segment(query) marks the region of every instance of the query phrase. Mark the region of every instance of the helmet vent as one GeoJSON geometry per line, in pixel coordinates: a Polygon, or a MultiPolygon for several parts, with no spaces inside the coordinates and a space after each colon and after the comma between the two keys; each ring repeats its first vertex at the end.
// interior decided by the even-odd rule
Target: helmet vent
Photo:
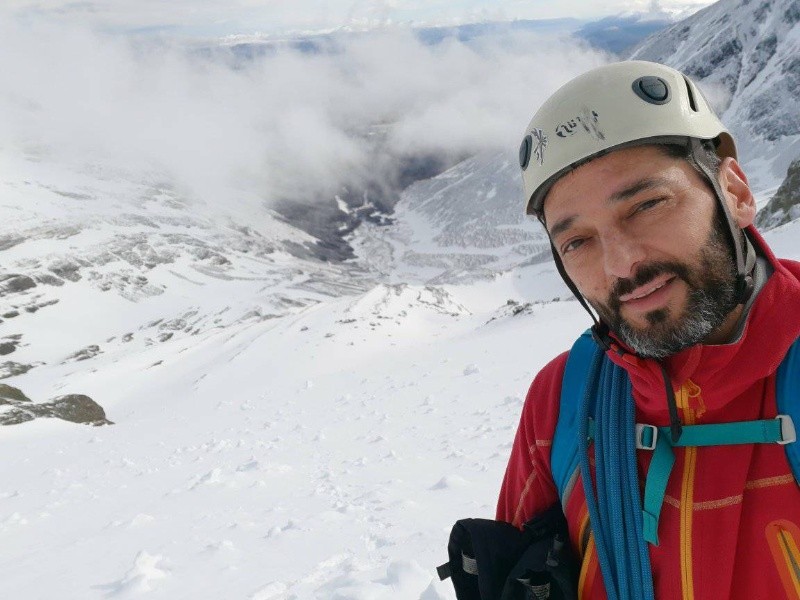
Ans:
{"type": "Polygon", "coordinates": [[[665,80],[659,77],[653,76],[645,76],[639,78],[634,81],[632,87],[637,96],[649,104],[661,105],[668,103],[671,98],[670,88],[665,80]]]}
{"type": "Polygon", "coordinates": [[[689,104],[693,112],[699,112],[696,104],[694,95],[691,84],[688,79],[684,76],[684,80],[686,85],[689,104]]]}
{"type": "Polygon", "coordinates": [[[532,147],[532,136],[529,134],[524,138],[519,151],[519,158],[520,166],[524,171],[528,166],[530,162],[532,147]]]}

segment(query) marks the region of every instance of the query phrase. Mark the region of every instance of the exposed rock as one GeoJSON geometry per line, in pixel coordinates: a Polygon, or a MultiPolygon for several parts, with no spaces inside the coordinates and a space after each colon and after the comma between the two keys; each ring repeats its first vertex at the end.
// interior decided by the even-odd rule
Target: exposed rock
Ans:
{"type": "Polygon", "coordinates": [[[16,350],[16,344],[12,342],[0,342],[0,355],[6,355],[10,354],[16,350]]]}
{"type": "Polygon", "coordinates": [[[92,196],[82,193],[66,191],[56,189],[52,189],[52,191],[60,196],[72,199],[79,200],[91,200],[92,196]]]}
{"type": "Polygon", "coordinates": [[[0,384],[0,404],[8,404],[8,401],[23,402],[32,402],[19,388],[4,384],[0,384]]]}
{"type": "Polygon", "coordinates": [[[55,298],[48,301],[42,302],[25,307],[26,312],[36,312],[38,309],[57,304],[59,301],[59,299],[55,298]]]}
{"type": "Polygon", "coordinates": [[[186,329],[187,323],[184,319],[180,318],[176,318],[162,323],[159,325],[159,329],[175,331],[178,331],[186,329]]]}
{"type": "Polygon", "coordinates": [[[93,358],[102,352],[98,345],[90,345],[70,355],[66,359],[67,361],[72,360],[76,361],[80,361],[89,359],[93,358]]]}
{"type": "Polygon", "coordinates": [[[522,303],[511,299],[507,300],[506,304],[500,307],[490,319],[485,323],[487,324],[499,319],[505,319],[515,317],[522,315],[529,315],[534,314],[537,308],[550,303],[559,301],[559,297],[556,297],[548,301],[539,301],[522,303]]]}
{"type": "Polygon", "coordinates": [[[20,315],[19,311],[15,310],[14,310],[6,312],[2,316],[3,318],[8,319],[14,318],[20,315]]]}
{"type": "Polygon", "coordinates": [[[24,364],[11,361],[0,363],[0,379],[2,379],[23,374],[33,369],[35,365],[24,364]]]}
{"type": "Polygon", "coordinates": [[[53,262],[48,266],[49,270],[60,278],[75,282],[79,281],[81,279],[80,270],[80,265],[75,262],[65,259],[61,259],[53,262]]]}
{"type": "Polygon", "coordinates": [[[10,294],[11,293],[17,293],[36,287],[36,282],[29,276],[17,274],[8,274],[10,275],[0,276],[0,295],[10,294]]]}
{"type": "Polygon", "coordinates": [[[15,425],[34,420],[35,416],[32,412],[15,407],[9,410],[6,410],[0,413],[0,425],[4,426],[15,425]]]}
{"type": "Polygon", "coordinates": [[[39,283],[47,285],[58,286],[63,286],[65,282],[60,278],[48,273],[34,273],[34,279],[39,283]]]}
{"type": "Polygon", "coordinates": [[[36,416],[43,416],[60,418],[64,420],[77,423],[96,425],[114,424],[106,418],[104,409],[91,398],[85,395],[77,394],[70,394],[57,397],[41,405],[42,413],[36,416]]]}
{"type": "Polygon", "coordinates": [[[0,425],[14,425],[30,421],[36,418],[56,418],[75,423],[92,425],[96,426],[114,424],[106,418],[104,409],[91,398],[85,395],[73,394],[60,396],[42,404],[34,403],[18,389],[11,386],[0,385],[0,404],[9,405],[13,407],[0,412],[0,425]]]}
{"type": "Polygon", "coordinates": [[[759,212],[756,219],[756,226],[765,231],[777,227],[800,217],[800,157],[789,166],[786,177],[774,196],[759,212]]]}
{"type": "Polygon", "coordinates": [[[15,234],[4,234],[0,236],[0,251],[8,249],[23,242],[27,239],[21,235],[15,234]]]}

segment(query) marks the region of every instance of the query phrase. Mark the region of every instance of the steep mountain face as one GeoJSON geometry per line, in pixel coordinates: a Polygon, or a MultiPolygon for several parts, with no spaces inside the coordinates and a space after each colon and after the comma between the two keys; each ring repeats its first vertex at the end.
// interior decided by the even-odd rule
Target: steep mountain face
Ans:
{"type": "Polygon", "coordinates": [[[786,177],[773,198],[769,202],[758,214],[756,224],[764,231],[787,223],[800,217],[800,159],[797,159],[790,165],[786,177]]]}
{"type": "MultiPolygon", "coordinates": [[[[796,98],[800,90],[800,0],[723,0],[651,36],[633,52],[631,58],[667,63],[685,72],[698,81],[736,137],[741,160],[758,200],[765,202],[779,185],[790,162],[800,153],[800,114],[796,98]]],[[[419,283],[462,282],[488,277],[521,264],[549,260],[549,243],[539,224],[522,216],[518,167],[513,157],[486,153],[469,159],[436,177],[416,183],[403,192],[388,226],[365,225],[354,232],[350,238],[357,255],[369,268],[396,281],[414,281],[419,283]]]]}
{"type": "Polygon", "coordinates": [[[466,160],[437,177],[415,183],[403,192],[389,226],[364,225],[355,232],[352,242],[360,258],[371,269],[397,280],[421,283],[454,283],[486,278],[520,265],[549,260],[549,243],[545,232],[538,223],[524,216],[522,208],[522,193],[518,164],[513,157],[501,153],[480,155],[466,160]]]}
{"type": "Polygon", "coordinates": [[[800,112],[797,101],[800,86],[800,0],[721,0],[686,19],[650,37],[631,53],[630,58],[665,63],[686,73],[698,82],[722,117],[737,137],[740,157],[749,167],[751,182],[757,191],[769,192],[780,182],[790,162],[800,154],[800,112]]]}

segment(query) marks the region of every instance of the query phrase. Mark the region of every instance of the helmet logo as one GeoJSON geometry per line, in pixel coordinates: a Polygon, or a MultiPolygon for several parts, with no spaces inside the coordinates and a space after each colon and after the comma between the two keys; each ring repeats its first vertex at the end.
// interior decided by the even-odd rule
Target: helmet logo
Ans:
{"type": "Polygon", "coordinates": [[[599,116],[597,112],[584,106],[581,113],[565,122],[559,124],[555,130],[557,135],[562,138],[570,137],[582,131],[591,135],[599,141],[605,140],[605,135],[599,127],[599,116]]]}
{"type": "Polygon", "coordinates": [[[544,151],[547,145],[548,139],[543,130],[541,129],[534,129],[532,132],[535,140],[535,144],[533,148],[533,154],[537,160],[538,164],[542,167],[544,160],[544,151]]]}

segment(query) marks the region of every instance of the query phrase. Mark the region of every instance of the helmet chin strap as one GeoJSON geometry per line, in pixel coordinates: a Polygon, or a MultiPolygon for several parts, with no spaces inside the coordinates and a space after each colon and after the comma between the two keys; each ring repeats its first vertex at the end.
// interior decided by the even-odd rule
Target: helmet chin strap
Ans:
{"type": "MultiPolygon", "coordinates": [[[[551,252],[558,271],[562,279],[576,298],[593,320],[592,333],[595,340],[605,351],[610,350],[612,341],[609,335],[610,331],[609,327],[595,314],[582,294],[567,273],[558,253],[551,239],[551,252]]],[[[546,225],[541,217],[540,219],[547,232],[546,225]]]]}
{"type": "Polygon", "coordinates": [[[735,299],[737,304],[745,304],[753,292],[754,286],[752,271],[755,260],[747,261],[749,247],[745,247],[745,241],[741,229],[731,213],[718,179],[706,158],[706,153],[701,140],[696,138],[689,138],[691,160],[705,177],[713,190],[728,227],[728,231],[735,255],[737,274],[735,285],[735,299]]]}

